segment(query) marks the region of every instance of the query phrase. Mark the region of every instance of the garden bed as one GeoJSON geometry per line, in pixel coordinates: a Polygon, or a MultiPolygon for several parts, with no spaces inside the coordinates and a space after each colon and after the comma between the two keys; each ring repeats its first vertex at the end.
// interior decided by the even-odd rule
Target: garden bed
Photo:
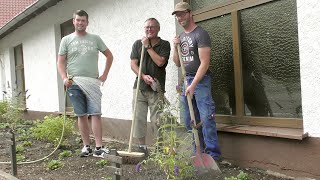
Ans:
{"type": "MultiPolygon", "coordinates": [[[[91,180],[107,179],[112,177],[112,175],[106,173],[105,168],[99,165],[100,158],[92,157],[80,158],[76,152],[82,147],[74,141],[72,141],[72,146],[68,147],[67,150],[71,150],[72,154],[70,157],[67,157],[60,160],[63,165],[62,167],[54,170],[48,170],[48,162],[51,160],[59,160],[59,154],[65,150],[63,149],[59,149],[47,160],[40,162],[29,164],[18,165],[18,178],[22,180],[37,180],[41,179],[46,180],[52,179],[85,180],[93,179],[91,180]]],[[[246,173],[255,180],[263,179],[272,180],[281,180],[282,178],[269,175],[265,173],[265,171],[253,168],[246,168],[244,169],[233,165],[223,160],[219,165],[222,172],[222,174],[218,176],[208,174],[196,177],[196,179],[206,180],[218,179],[224,180],[225,177],[237,176],[242,171],[246,173]]],[[[135,180],[139,179],[144,180],[148,179],[153,180],[162,180],[167,178],[158,166],[152,164],[142,165],[140,172],[136,172],[136,164],[124,164],[120,166],[123,170],[123,175],[120,179],[130,179],[135,180]]],[[[25,148],[25,153],[26,161],[29,161],[39,159],[49,154],[54,148],[52,145],[42,141],[33,141],[33,145],[29,147],[25,148]]],[[[10,159],[7,147],[1,146],[0,157],[1,161],[10,161],[10,159]]],[[[108,141],[107,146],[119,149],[127,149],[127,145],[122,143],[108,141]]],[[[11,165],[5,165],[1,164],[0,169],[5,172],[10,173],[11,171],[11,165]]]]}
{"type": "MultiPolygon", "coordinates": [[[[64,121],[61,117],[48,116],[42,121],[28,121],[16,122],[18,126],[14,126],[15,129],[17,158],[20,163],[17,167],[17,178],[23,180],[54,180],[58,179],[79,180],[103,180],[112,179],[113,173],[107,173],[107,166],[111,166],[110,162],[103,161],[103,159],[90,156],[82,158],[78,155],[82,146],[80,136],[74,132],[72,120],[67,120],[65,135],[66,135],[62,144],[51,156],[42,161],[34,162],[33,161],[43,158],[50,154],[55,148],[61,133],[61,127],[64,121]],[[38,127],[39,129],[35,131],[33,127],[38,127]],[[34,134],[36,131],[37,135],[34,134]]],[[[195,175],[190,165],[192,171],[187,171],[192,175],[185,179],[199,179],[203,180],[210,179],[224,180],[226,177],[229,180],[250,180],[248,179],[231,179],[232,176],[237,177],[240,173],[248,175],[254,180],[266,179],[269,180],[280,180],[285,178],[272,176],[259,169],[251,168],[241,168],[233,165],[224,160],[218,163],[223,174],[218,175],[211,173],[195,175]]],[[[154,159],[161,160],[162,164],[150,162],[146,164],[142,164],[137,173],[137,162],[134,164],[122,164],[120,168],[122,168],[122,174],[121,179],[134,180],[140,179],[161,180],[167,179],[167,174],[164,173],[162,166],[167,163],[166,159],[154,159]]],[[[0,170],[6,173],[12,174],[11,169],[11,164],[2,163],[11,161],[9,146],[0,142],[0,170]]],[[[126,151],[129,144],[106,138],[104,144],[111,149],[121,150],[126,151]]],[[[188,148],[184,147],[180,145],[178,150],[174,150],[174,158],[179,157],[179,154],[190,150],[190,143],[187,139],[188,148]]],[[[188,136],[185,134],[167,134],[170,135],[166,139],[188,136]]],[[[0,121],[0,130],[4,128],[9,123],[4,123],[0,121]]],[[[189,163],[189,155],[187,155],[185,161],[189,163]]],[[[0,180],[5,179],[0,173],[0,180]]],[[[181,167],[180,172],[186,172],[181,167]]],[[[151,159],[155,157],[151,152],[151,159]]],[[[173,174],[177,177],[182,174],[173,174]]],[[[133,147],[133,152],[137,151],[133,147]]],[[[174,172],[173,168],[169,172],[174,172]]],[[[6,138],[0,137],[2,139],[6,138]]]]}

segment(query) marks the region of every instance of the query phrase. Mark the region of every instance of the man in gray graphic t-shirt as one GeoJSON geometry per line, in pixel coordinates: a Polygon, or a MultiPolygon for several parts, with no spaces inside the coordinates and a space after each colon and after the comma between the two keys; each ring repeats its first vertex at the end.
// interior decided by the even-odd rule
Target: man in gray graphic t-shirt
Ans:
{"type": "Polygon", "coordinates": [[[187,96],[191,97],[196,120],[198,125],[202,124],[202,126],[198,129],[201,151],[211,155],[213,159],[218,160],[220,159],[221,153],[220,148],[218,143],[218,139],[215,118],[215,106],[211,92],[211,78],[209,70],[210,60],[211,41],[208,33],[202,28],[196,25],[192,17],[192,13],[189,4],[185,2],[181,2],[176,4],[174,13],[172,13],[176,18],[178,22],[185,30],[178,36],[173,39],[174,47],[173,62],[179,67],[181,66],[178,55],[177,45],[181,47],[183,63],[182,65],[185,66],[187,83],[187,87],[184,87],[180,99],[181,104],[184,109],[182,112],[183,117],[187,130],[192,131],[192,124],[188,105],[187,96]]]}

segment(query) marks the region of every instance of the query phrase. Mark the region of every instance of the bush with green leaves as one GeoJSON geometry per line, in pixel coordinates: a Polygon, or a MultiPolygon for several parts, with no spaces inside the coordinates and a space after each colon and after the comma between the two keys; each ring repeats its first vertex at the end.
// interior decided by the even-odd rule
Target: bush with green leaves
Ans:
{"type": "Polygon", "coordinates": [[[190,145],[190,141],[191,137],[181,136],[177,133],[186,127],[177,124],[178,117],[172,114],[179,114],[179,109],[168,102],[164,97],[160,97],[160,116],[157,121],[157,125],[159,126],[158,135],[157,141],[155,145],[156,149],[154,152],[151,152],[150,156],[145,160],[140,163],[136,166],[136,171],[139,172],[143,168],[143,164],[153,163],[161,169],[166,175],[166,179],[193,179],[195,176],[195,172],[190,160],[191,150],[190,152],[183,150],[179,151],[183,146],[190,145]]]}
{"type": "Polygon", "coordinates": [[[237,177],[232,176],[230,177],[226,177],[225,180],[252,180],[252,177],[246,173],[242,171],[240,171],[240,172],[237,176],[237,177]]]}
{"type": "Polygon", "coordinates": [[[9,102],[7,100],[4,100],[0,101],[0,121],[3,121],[4,119],[4,115],[7,111],[8,110],[9,102]]]}
{"type": "Polygon", "coordinates": [[[59,159],[63,159],[67,157],[70,157],[72,154],[73,153],[69,150],[64,150],[63,152],[59,153],[59,159]]]}
{"type": "Polygon", "coordinates": [[[32,146],[32,142],[30,141],[23,141],[22,144],[23,147],[30,146],[32,146]]]}
{"type": "Polygon", "coordinates": [[[21,162],[25,160],[26,159],[24,155],[18,154],[16,156],[16,160],[17,162],[21,162]]]}
{"type": "Polygon", "coordinates": [[[9,127],[10,124],[8,123],[4,123],[0,122],[0,129],[6,129],[4,128],[9,127]]]}
{"type": "Polygon", "coordinates": [[[108,161],[107,161],[103,159],[98,161],[97,160],[96,165],[97,165],[101,168],[102,168],[108,164],[108,161]]]}
{"type": "Polygon", "coordinates": [[[63,138],[65,139],[69,137],[74,134],[74,122],[76,122],[72,119],[66,117],[66,121],[63,116],[58,116],[48,115],[50,116],[45,116],[43,121],[37,120],[35,127],[32,128],[31,131],[34,137],[40,140],[45,140],[50,142],[56,145],[58,144],[62,133],[64,123],[65,123],[65,127],[64,134],[63,138]]]}
{"type": "Polygon", "coordinates": [[[10,100],[5,100],[0,103],[0,121],[3,122],[8,123],[10,128],[14,131],[16,129],[16,125],[22,118],[23,110],[20,108],[19,103],[12,99],[8,99],[10,100]]]}
{"type": "Polygon", "coordinates": [[[16,153],[23,153],[25,150],[26,149],[22,146],[24,145],[18,144],[16,147],[16,153]]]}
{"type": "Polygon", "coordinates": [[[112,177],[103,177],[102,180],[112,180],[112,177]]]}
{"type": "Polygon", "coordinates": [[[53,170],[63,167],[63,163],[61,161],[57,160],[52,160],[48,162],[47,166],[47,170],[53,170]]]}

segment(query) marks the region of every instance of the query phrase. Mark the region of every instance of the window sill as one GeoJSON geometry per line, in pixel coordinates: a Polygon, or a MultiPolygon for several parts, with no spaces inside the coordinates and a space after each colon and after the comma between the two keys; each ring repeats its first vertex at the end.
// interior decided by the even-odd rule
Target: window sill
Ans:
{"type": "Polygon", "coordinates": [[[308,136],[308,133],[304,133],[302,129],[285,128],[277,127],[266,127],[262,126],[242,125],[231,125],[227,124],[217,123],[217,131],[245,134],[255,135],[262,136],[274,137],[292,139],[301,140],[308,136]]]}

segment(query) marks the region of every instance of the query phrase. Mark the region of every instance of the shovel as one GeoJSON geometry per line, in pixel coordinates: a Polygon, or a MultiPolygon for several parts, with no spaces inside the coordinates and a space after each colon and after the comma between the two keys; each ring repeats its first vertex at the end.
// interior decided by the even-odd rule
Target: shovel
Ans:
{"type": "MultiPolygon", "coordinates": [[[[188,93],[187,98],[190,113],[191,119],[194,123],[194,128],[193,126],[192,131],[194,136],[196,148],[196,155],[191,157],[191,161],[197,172],[201,173],[200,174],[208,172],[212,170],[218,173],[222,173],[220,169],[213,158],[208,154],[204,153],[201,152],[199,139],[198,130],[195,128],[197,124],[196,123],[192,102],[190,95],[188,93]]],[[[182,73],[183,78],[184,76],[184,82],[186,88],[187,86],[186,74],[181,54],[181,49],[180,45],[177,45],[180,64],[182,73]]]]}

